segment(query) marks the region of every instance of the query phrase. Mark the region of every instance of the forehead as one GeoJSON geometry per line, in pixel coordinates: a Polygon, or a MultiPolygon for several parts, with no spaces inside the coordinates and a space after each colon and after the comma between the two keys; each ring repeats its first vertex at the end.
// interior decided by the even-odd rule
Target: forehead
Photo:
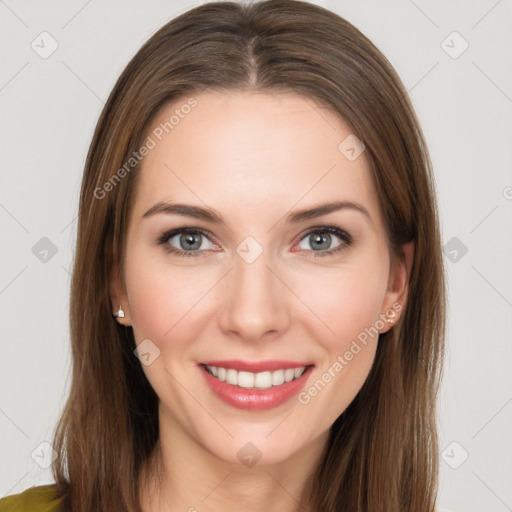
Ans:
{"type": "Polygon", "coordinates": [[[267,94],[248,92],[221,92],[207,91],[179,99],[163,107],[153,121],[146,135],[153,139],[155,146],[142,161],[135,207],[138,213],[160,200],[188,201],[197,204],[201,201],[221,211],[240,210],[257,213],[263,204],[276,214],[290,208],[299,201],[298,207],[328,200],[355,200],[366,203],[369,210],[376,209],[375,193],[365,153],[351,162],[339,148],[340,143],[353,133],[350,125],[334,112],[310,98],[291,93],[267,94]]]}

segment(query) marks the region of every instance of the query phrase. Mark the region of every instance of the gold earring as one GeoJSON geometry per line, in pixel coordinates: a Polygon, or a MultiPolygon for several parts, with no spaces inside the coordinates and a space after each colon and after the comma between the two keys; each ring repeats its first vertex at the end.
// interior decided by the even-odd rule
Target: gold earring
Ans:
{"type": "Polygon", "coordinates": [[[119,310],[115,313],[113,315],[114,318],[124,318],[125,316],[124,310],[123,312],[121,305],[120,307],[119,305],[119,310]]]}

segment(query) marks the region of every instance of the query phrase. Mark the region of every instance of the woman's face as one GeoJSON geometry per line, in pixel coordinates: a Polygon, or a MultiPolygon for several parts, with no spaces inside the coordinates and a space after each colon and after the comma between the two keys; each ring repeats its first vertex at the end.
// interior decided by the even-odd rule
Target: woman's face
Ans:
{"type": "Polygon", "coordinates": [[[161,436],[169,432],[227,462],[274,463],[307,451],[315,442],[324,441],[331,425],[357,395],[369,373],[377,349],[378,333],[390,329],[406,297],[407,267],[401,260],[390,261],[384,226],[366,155],[346,123],[311,99],[292,94],[221,93],[208,91],[177,101],[162,110],[149,128],[135,200],[129,216],[124,281],[112,281],[111,294],[114,309],[121,303],[126,314],[121,323],[132,325],[144,370],[160,401],[161,436]],[[315,214],[316,207],[339,202],[343,207],[315,214]]]}

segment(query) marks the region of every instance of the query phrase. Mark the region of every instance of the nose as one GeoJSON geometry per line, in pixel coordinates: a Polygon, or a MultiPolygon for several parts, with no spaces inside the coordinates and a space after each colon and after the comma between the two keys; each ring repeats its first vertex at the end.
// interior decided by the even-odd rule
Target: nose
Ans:
{"type": "Polygon", "coordinates": [[[255,261],[249,262],[236,254],[233,260],[233,267],[224,280],[224,289],[222,295],[222,303],[219,320],[222,331],[227,335],[251,342],[256,342],[263,339],[272,339],[280,336],[288,329],[290,322],[290,302],[292,295],[277,275],[278,273],[264,251],[255,261]]]}

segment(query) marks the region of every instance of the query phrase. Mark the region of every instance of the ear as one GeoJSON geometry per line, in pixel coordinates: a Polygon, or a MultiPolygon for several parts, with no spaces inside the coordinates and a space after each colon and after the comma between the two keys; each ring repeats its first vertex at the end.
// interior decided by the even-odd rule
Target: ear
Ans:
{"type": "Polygon", "coordinates": [[[124,317],[117,317],[116,320],[121,324],[127,326],[131,326],[131,317],[128,300],[127,299],[126,287],[122,276],[117,265],[113,265],[110,274],[109,291],[112,310],[112,314],[116,313],[119,309],[120,306],[124,313],[124,317]]]}
{"type": "Polygon", "coordinates": [[[387,291],[386,292],[380,317],[385,325],[379,332],[383,333],[392,328],[400,316],[400,313],[404,308],[407,301],[409,289],[409,283],[414,256],[414,240],[401,246],[393,256],[391,260],[387,291]]]}

